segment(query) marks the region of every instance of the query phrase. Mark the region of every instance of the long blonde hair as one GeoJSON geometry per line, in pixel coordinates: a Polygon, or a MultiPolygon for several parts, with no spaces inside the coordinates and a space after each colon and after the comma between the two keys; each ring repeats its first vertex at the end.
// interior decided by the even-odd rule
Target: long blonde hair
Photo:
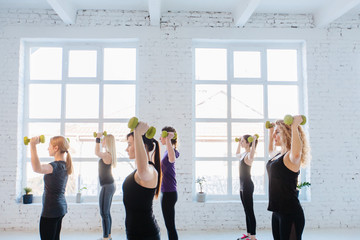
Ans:
{"type": "Polygon", "coordinates": [[[104,138],[106,143],[106,147],[105,147],[107,152],[110,153],[112,160],[112,166],[115,168],[117,164],[116,149],[115,141],[115,137],[113,135],[109,134],[110,135],[104,136],[104,138]]]}
{"type": "MultiPolygon", "coordinates": [[[[286,125],[283,120],[277,120],[275,123],[281,131],[280,131],[282,142],[282,147],[284,147],[288,152],[291,148],[291,139],[292,135],[291,127],[290,125],[286,125]]],[[[305,133],[302,127],[299,124],[298,129],[299,134],[303,147],[302,145],[301,156],[301,166],[303,167],[309,162],[311,158],[310,151],[310,147],[305,133]]]]}
{"type": "Polygon", "coordinates": [[[72,174],[73,170],[73,166],[71,156],[69,152],[68,151],[70,147],[69,144],[68,140],[62,136],[55,136],[50,139],[50,142],[53,147],[58,146],[60,153],[65,153],[67,154],[66,159],[66,167],[68,175],[72,174]]]}

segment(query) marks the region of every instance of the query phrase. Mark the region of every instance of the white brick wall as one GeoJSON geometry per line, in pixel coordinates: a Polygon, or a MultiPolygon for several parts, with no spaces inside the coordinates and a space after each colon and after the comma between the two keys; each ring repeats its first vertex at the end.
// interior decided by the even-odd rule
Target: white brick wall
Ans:
{"type": "MultiPolygon", "coordinates": [[[[298,39],[306,41],[309,130],[313,159],[311,163],[311,202],[303,203],[307,228],[327,228],[358,227],[360,223],[360,209],[359,205],[360,191],[359,135],[360,101],[360,41],[359,16],[348,16],[340,19],[325,28],[315,28],[311,15],[255,14],[243,28],[235,27],[230,13],[194,12],[169,12],[163,14],[160,27],[150,27],[148,12],[126,11],[104,11],[86,10],[78,11],[77,22],[72,26],[66,26],[52,10],[0,10],[0,19],[0,150],[2,157],[0,164],[0,226],[1,230],[21,229],[36,230],[41,209],[41,204],[24,205],[14,202],[20,193],[21,171],[21,136],[18,123],[21,118],[22,93],[20,61],[22,57],[20,39],[25,38],[139,38],[139,90],[138,94],[139,116],[160,128],[164,125],[173,125],[180,134],[180,144],[181,158],[177,163],[179,190],[179,200],[177,204],[177,225],[179,229],[243,229],[245,225],[243,208],[240,201],[230,202],[210,202],[203,204],[193,202],[193,172],[192,153],[194,149],[192,143],[192,38],[237,39],[298,39]]],[[[101,226],[97,204],[69,204],[69,212],[64,219],[64,229],[100,230],[101,226]]],[[[270,213],[266,210],[267,202],[255,202],[255,211],[258,228],[270,228],[270,213]]],[[[124,206],[120,203],[114,203],[112,209],[115,229],[124,229],[124,206]]],[[[164,228],[159,201],[155,201],[154,211],[163,230],[164,228]]]]}

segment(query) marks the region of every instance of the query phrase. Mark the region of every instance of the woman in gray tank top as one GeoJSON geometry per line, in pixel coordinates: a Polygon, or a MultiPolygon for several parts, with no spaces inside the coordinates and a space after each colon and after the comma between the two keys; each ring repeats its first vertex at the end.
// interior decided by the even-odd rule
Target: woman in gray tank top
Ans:
{"type": "Polygon", "coordinates": [[[34,137],[30,139],[31,157],[31,162],[33,171],[44,175],[44,192],[42,201],[43,203],[43,207],[40,220],[40,236],[42,240],[60,240],[60,235],[62,220],[67,211],[67,203],[65,197],[65,190],[68,178],[68,175],[72,174],[73,169],[71,157],[68,152],[69,146],[69,142],[62,136],[56,136],[52,138],[51,137],[48,149],[50,156],[54,157],[54,161],[47,164],[41,164],[37,152],[36,144],[39,144],[39,137],[34,137]],[[64,157],[66,152],[66,158],[64,157]]]}
{"type": "Polygon", "coordinates": [[[106,149],[106,151],[101,153],[100,144],[102,133],[97,133],[95,152],[96,155],[100,158],[99,163],[99,179],[101,187],[99,198],[99,202],[100,214],[102,219],[103,237],[98,240],[112,239],[111,234],[112,220],[111,216],[110,211],[112,200],[114,194],[116,189],[112,172],[112,167],[116,167],[117,162],[116,155],[115,139],[113,135],[104,136],[102,143],[102,147],[106,149]]]}

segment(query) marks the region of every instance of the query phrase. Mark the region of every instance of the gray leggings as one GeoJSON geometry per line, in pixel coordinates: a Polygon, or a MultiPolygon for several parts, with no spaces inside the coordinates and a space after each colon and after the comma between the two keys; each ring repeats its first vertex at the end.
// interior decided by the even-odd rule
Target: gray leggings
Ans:
{"type": "Polygon", "coordinates": [[[105,238],[109,237],[109,234],[111,234],[111,230],[112,220],[110,212],[110,209],[112,201],[113,196],[115,192],[116,186],[115,188],[115,183],[111,183],[113,184],[106,184],[101,187],[101,189],[99,199],[100,214],[102,218],[103,236],[105,238]]]}

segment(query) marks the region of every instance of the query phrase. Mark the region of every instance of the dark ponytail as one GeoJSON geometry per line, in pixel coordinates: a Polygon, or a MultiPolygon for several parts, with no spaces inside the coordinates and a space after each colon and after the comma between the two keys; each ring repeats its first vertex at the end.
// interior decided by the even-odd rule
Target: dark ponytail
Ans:
{"type": "MultiPolygon", "coordinates": [[[[142,136],[143,142],[147,151],[150,152],[154,150],[154,152],[151,157],[153,157],[154,161],[155,168],[158,173],[158,181],[155,193],[155,198],[157,199],[159,195],[161,187],[162,179],[161,163],[160,158],[160,149],[158,141],[153,138],[151,139],[146,138],[145,135],[142,136]],[[154,149],[155,146],[155,151],[154,149]]],[[[127,137],[128,138],[134,134],[133,132],[132,132],[128,134],[127,137]]]]}
{"type": "Polygon", "coordinates": [[[155,197],[157,199],[160,192],[162,180],[161,162],[160,161],[160,149],[159,144],[157,140],[153,139],[153,141],[155,144],[155,151],[153,155],[154,157],[155,169],[157,170],[158,174],[158,183],[156,188],[155,197]]]}
{"type": "Polygon", "coordinates": [[[158,181],[155,193],[155,199],[158,198],[160,191],[162,176],[161,166],[160,157],[160,149],[158,141],[153,138],[151,139],[146,138],[144,134],[142,137],[142,138],[146,148],[148,152],[154,151],[151,157],[153,158],[155,167],[158,173],[158,181]]]}

